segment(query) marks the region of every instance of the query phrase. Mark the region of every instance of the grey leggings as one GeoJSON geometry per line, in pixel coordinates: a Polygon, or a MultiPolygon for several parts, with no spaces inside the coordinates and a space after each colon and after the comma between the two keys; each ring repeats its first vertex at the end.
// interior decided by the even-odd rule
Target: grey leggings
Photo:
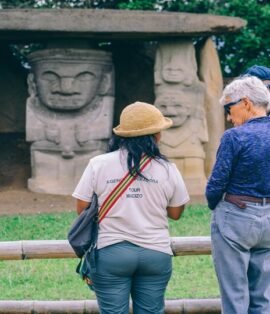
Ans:
{"type": "Polygon", "coordinates": [[[133,314],[160,314],[164,313],[164,296],[167,284],[171,276],[172,266],[171,256],[167,254],[153,250],[143,248],[125,241],[98,250],[96,263],[97,271],[91,275],[101,314],[125,314],[129,313],[129,296],[131,296],[133,303],[133,314]]]}

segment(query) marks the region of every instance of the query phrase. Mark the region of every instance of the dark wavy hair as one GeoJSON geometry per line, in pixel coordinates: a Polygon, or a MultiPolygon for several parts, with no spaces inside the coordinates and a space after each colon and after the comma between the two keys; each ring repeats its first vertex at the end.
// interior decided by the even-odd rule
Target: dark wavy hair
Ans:
{"type": "Polygon", "coordinates": [[[163,160],[168,162],[167,157],[160,153],[156,140],[154,135],[149,135],[134,137],[124,137],[113,135],[109,143],[109,147],[108,152],[112,152],[122,148],[126,149],[128,153],[127,160],[127,164],[129,172],[133,177],[137,175],[147,180],[141,173],[140,168],[140,161],[143,155],[144,154],[158,161],[163,160]]]}

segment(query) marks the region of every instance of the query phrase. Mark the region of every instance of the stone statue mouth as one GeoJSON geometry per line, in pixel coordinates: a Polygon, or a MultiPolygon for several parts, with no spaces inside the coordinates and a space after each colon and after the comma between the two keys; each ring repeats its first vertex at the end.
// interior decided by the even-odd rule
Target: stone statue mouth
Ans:
{"type": "Polygon", "coordinates": [[[166,75],[167,77],[167,79],[173,78],[174,79],[176,78],[182,81],[183,79],[183,75],[180,74],[176,71],[171,71],[170,73],[166,75]]]}
{"type": "Polygon", "coordinates": [[[49,107],[56,109],[76,110],[80,109],[82,106],[86,105],[86,103],[85,99],[76,97],[53,97],[48,100],[47,105],[49,107]]]}
{"type": "Polygon", "coordinates": [[[54,94],[49,98],[52,99],[62,99],[60,98],[66,99],[72,97],[72,98],[80,96],[78,94],[78,93],[63,94],[57,93],[59,94],[54,94]]]}
{"type": "Polygon", "coordinates": [[[59,97],[51,97],[49,98],[49,102],[53,103],[54,104],[65,102],[66,104],[66,102],[70,103],[70,102],[74,104],[84,101],[84,98],[80,97],[72,96],[66,97],[68,96],[63,96],[59,97]]]}
{"type": "Polygon", "coordinates": [[[178,114],[180,115],[176,115],[172,116],[166,115],[166,117],[171,118],[173,122],[173,126],[171,127],[177,127],[182,125],[187,121],[188,117],[189,116],[178,114]]]}

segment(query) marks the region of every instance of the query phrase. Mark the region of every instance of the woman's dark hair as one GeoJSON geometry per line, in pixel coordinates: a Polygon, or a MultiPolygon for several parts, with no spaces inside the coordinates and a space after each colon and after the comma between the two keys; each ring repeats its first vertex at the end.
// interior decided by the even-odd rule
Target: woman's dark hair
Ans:
{"type": "Polygon", "coordinates": [[[156,160],[160,160],[169,161],[163,154],[161,154],[159,149],[154,135],[148,135],[136,137],[124,137],[113,135],[109,143],[109,152],[112,152],[122,148],[126,149],[128,153],[127,160],[127,164],[129,171],[129,173],[133,176],[137,175],[147,180],[140,172],[140,161],[143,154],[145,154],[150,157],[156,160]]]}

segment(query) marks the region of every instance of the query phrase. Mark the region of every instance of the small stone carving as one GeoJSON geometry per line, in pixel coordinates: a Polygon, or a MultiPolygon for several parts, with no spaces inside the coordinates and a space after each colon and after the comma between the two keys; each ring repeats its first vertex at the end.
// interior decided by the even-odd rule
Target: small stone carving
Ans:
{"type": "Polygon", "coordinates": [[[157,51],[155,67],[155,92],[156,96],[155,105],[162,111],[164,115],[169,117],[173,120],[174,124],[172,128],[162,132],[161,145],[161,151],[169,157],[177,166],[183,175],[185,181],[190,194],[197,195],[203,195],[206,181],[204,166],[205,158],[204,144],[208,141],[208,134],[205,115],[204,104],[204,98],[205,88],[203,83],[198,80],[197,73],[197,66],[195,56],[195,50],[191,41],[175,41],[173,42],[160,43],[157,51]]]}
{"type": "Polygon", "coordinates": [[[111,134],[113,116],[114,94],[114,83],[113,68],[110,53],[98,50],[62,49],[47,49],[32,53],[28,57],[32,70],[28,77],[28,83],[30,96],[27,101],[26,135],[27,141],[31,142],[32,178],[28,180],[28,186],[32,191],[56,194],[70,194],[91,157],[105,152],[107,140],[111,134]]]}
{"type": "Polygon", "coordinates": [[[194,81],[198,81],[197,74],[197,66],[195,56],[195,51],[192,42],[188,41],[176,41],[172,41],[160,42],[159,46],[156,53],[155,68],[154,72],[155,76],[155,88],[156,93],[160,93],[163,89],[167,89],[169,86],[173,88],[178,89],[180,83],[183,86],[191,86],[194,81]]]}

